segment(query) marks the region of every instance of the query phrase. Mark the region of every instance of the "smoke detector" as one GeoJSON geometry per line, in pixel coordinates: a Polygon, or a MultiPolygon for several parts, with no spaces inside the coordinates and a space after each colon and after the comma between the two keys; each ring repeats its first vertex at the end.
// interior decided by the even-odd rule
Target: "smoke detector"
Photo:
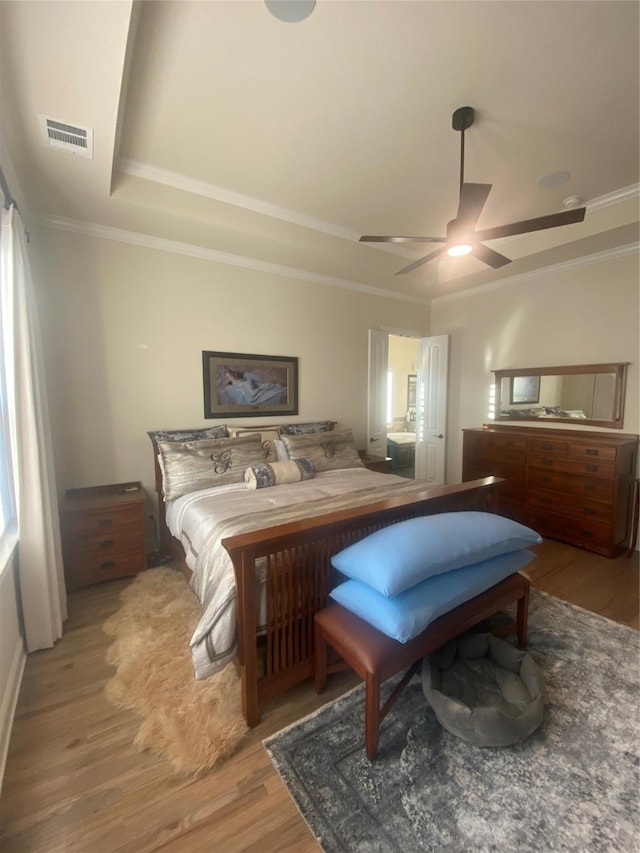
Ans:
{"type": "Polygon", "coordinates": [[[563,200],[563,204],[566,209],[573,209],[579,207],[583,204],[583,199],[579,196],[575,195],[571,195],[563,200]]]}
{"type": "Polygon", "coordinates": [[[73,125],[41,115],[38,116],[45,138],[45,143],[51,147],[69,152],[89,159],[93,159],[93,130],[73,125]]]}

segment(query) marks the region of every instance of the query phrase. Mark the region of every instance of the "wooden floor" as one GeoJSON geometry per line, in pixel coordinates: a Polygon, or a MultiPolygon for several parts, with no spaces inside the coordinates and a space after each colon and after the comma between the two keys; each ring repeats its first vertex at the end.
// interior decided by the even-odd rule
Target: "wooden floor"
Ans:
{"type": "MultiPolygon", "coordinates": [[[[100,627],[117,606],[119,593],[127,581],[113,581],[72,594],[69,601],[69,617],[64,636],[54,649],[32,654],[27,661],[11,742],[0,805],[0,849],[5,853],[142,853],[155,850],[216,853],[320,850],[272,767],[261,743],[262,739],[356,684],[355,675],[332,676],[328,690],[319,700],[310,685],[302,685],[289,699],[269,708],[261,725],[251,732],[241,749],[223,768],[195,782],[172,777],[165,760],[135,750],[131,745],[137,727],[134,714],[115,710],[104,697],[103,688],[113,671],[103,661],[108,642],[100,627]]],[[[538,557],[527,569],[534,586],[619,622],[639,628],[639,554],[611,561],[549,540],[537,547],[538,557]]]]}

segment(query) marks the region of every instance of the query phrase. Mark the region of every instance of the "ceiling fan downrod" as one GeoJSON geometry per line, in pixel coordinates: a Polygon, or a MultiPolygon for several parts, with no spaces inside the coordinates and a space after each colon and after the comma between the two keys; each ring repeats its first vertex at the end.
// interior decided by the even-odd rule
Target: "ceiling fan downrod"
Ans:
{"type": "Polygon", "coordinates": [[[461,197],[464,181],[465,137],[465,130],[473,125],[475,116],[475,112],[472,107],[466,106],[455,110],[452,116],[452,125],[453,129],[461,133],[460,175],[459,186],[459,194],[461,197]]]}

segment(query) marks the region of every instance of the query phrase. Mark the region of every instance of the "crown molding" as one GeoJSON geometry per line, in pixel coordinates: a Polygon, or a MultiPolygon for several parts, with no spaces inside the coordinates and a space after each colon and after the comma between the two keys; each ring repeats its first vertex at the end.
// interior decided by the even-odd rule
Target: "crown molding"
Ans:
{"type": "MultiPolygon", "coordinates": [[[[308,216],[300,212],[199,180],[177,173],[127,158],[119,158],[115,168],[119,172],[206,198],[283,221],[291,224],[352,242],[359,242],[360,233],[336,224],[308,216]]],[[[375,245],[377,249],[409,258],[415,258],[415,252],[394,244],[375,245]]]]}
{"type": "Polygon", "coordinates": [[[347,240],[357,241],[359,236],[356,232],[328,222],[308,216],[299,212],[233,191],[150,165],[126,158],[120,158],[116,167],[118,171],[133,176],[244,209],[347,240]]]}
{"type": "Polygon", "coordinates": [[[228,253],[195,245],[102,225],[58,216],[47,216],[42,219],[42,223],[47,227],[70,232],[186,256],[298,280],[305,281],[395,300],[429,306],[430,300],[389,291],[360,283],[269,262],[228,253]]]}
{"type": "Polygon", "coordinates": [[[634,199],[640,198],[640,184],[636,183],[593,199],[587,202],[585,206],[588,212],[591,212],[599,210],[634,199]]]}
{"type": "Polygon", "coordinates": [[[528,272],[515,275],[496,281],[436,297],[431,300],[431,306],[466,298],[517,284],[540,277],[543,274],[547,275],[579,268],[623,257],[632,254],[637,254],[640,250],[640,242],[633,243],[578,258],[539,268],[528,272]]]}

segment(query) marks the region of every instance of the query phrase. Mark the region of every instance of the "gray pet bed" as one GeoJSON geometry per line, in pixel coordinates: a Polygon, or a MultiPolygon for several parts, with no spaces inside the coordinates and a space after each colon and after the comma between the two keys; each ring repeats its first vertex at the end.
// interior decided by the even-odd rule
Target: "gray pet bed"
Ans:
{"type": "Polygon", "coordinates": [[[422,689],[441,726],[470,744],[486,747],[507,746],[525,739],[539,727],[543,719],[544,701],[544,685],[541,671],[531,655],[490,634],[470,633],[457,638],[424,659],[422,670],[422,689]]]}

